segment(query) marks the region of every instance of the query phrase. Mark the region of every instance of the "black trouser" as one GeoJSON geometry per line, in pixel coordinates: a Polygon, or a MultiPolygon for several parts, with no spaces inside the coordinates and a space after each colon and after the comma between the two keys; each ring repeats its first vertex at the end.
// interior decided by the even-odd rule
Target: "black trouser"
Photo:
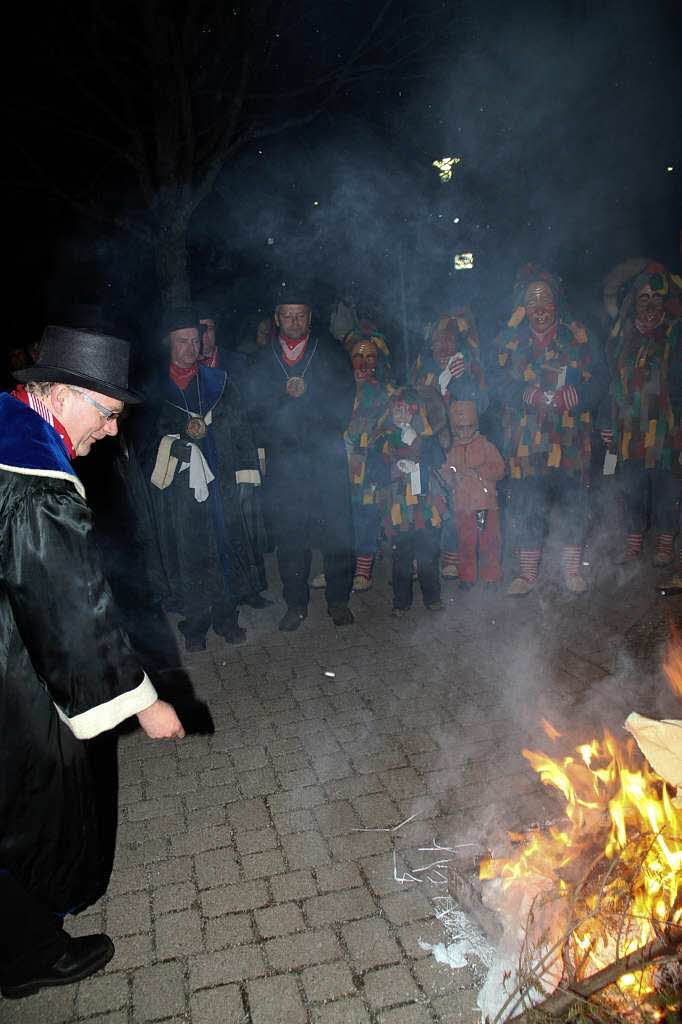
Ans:
{"type": "Polygon", "coordinates": [[[193,605],[189,599],[185,600],[184,610],[185,616],[178,627],[186,637],[204,637],[211,625],[218,634],[233,631],[238,625],[238,604],[236,598],[229,596],[214,599],[210,605],[206,603],[206,597],[204,593],[200,603],[193,605]]]}
{"type": "Polygon", "coordinates": [[[422,529],[415,529],[394,535],[391,540],[392,548],[393,607],[397,609],[406,609],[411,608],[413,597],[412,563],[416,558],[418,577],[425,605],[429,605],[440,600],[439,556],[441,532],[440,528],[426,527],[422,529]]]}
{"type": "Polygon", "coordinates": [[[646,530],[649,508],[651,524],[657,533],[675,534],[678,526],[678,504],[680,493],[680,480],[672,475],[670,470],[660,468],[646,469],[642,464],[626,461],[619,468],[618,477],[625,515],[626,528],[629,533],[642,533],[646,530]]]}
{"type": "Polygon", "coordinates": [[[521,550],[538,550],[542,548],[552,505],[558,505],[560,512],[559,536],[562,543],[571,546],[582,546],[584,537],[587,508],[587,491],[580,478],[571,476],[559,469],[553,469],[544,475],[509,481],[513,514],[518,524],[518,542],[521,550]]]}
{"type": "Polygon", "coordinates": [[[45,968],[54,963],[67,948],[68,938],[62,927],[61,919],[27,892],[9,873],[0,869],[0,982],[8,984],[21,982],[29,979],[45,968]]]}
{"type": "MultiPolygon", "coordinates": [[[[278,567],[283,586],[283,597],[288,608],[305,609],[309,602],[309,587],[308,582],[311,564],[311,548],[300,546],[301,540],[296,544],[282,540],[277,547],[278,567]]],[[[347,603],[352,589],[353,567],[353,559],[351,550],[330,550],[324,546],[324,538],[320,538],[320,544],[326,581],[326,599],[329,607],[347,603]]]]}

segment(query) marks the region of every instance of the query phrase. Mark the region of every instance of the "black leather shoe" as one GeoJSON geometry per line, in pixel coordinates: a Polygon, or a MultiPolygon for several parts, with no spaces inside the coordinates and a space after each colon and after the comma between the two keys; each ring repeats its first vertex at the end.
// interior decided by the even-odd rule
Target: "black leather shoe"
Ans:
{"type": "Polygon", "coordinates": [[[257,593],[245,598],[242,603],[254,609],[262,609],[270,606],[274,604],[274,601],[265,597],[259,593],[257,593]]]}
{"type": "Polygon", "coordinates": [[[192,653],[206,650],[207,647],[206,636],[185,636],[185,648],[188,653],[192,653]]]}
{"type": "Polygon", "coordinates": [[[355,620],[353,614],[347,605],[337,605],[329,607],[328,614],[330,615],[335,626],[340,627],[353,624],[355,620]]]}
{"type": "Polygon", "coordinates": [[[280,621],[278,627],[280,631],[288,631],[292,632],[298,629],[307,616],[307,609],[288,608],[287,611],[280,621]]]}
{"type": "Polygon", "coordinates": [[[214,625],[214,632],[225,640],[229,644],[236,645],[245,642],[247,633],[246,630],[237,625],[223,628],[216,628],[214,625]]]}
{"type": "Polygon", "coordinates": [[[0,987],[1,996],[10,999],[18,999],[37,993],[41,988],[67,985],[80,981],[104,967],[114,955],[114,945],[110,938],[102,933],[76,938],[69,937],[68,948],[52,965],[39,972],[33,977],[18,983],[3,983],[0,987]]]}

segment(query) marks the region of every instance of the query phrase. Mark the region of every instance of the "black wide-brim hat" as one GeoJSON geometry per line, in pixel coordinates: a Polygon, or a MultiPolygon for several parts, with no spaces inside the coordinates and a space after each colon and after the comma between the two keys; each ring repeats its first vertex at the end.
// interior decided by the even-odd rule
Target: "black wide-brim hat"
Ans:
{"type": "Polygon", "coordinates": [[[47,326],[41,340],[38,359],[33,366],[14,372],[13,376],[20,382],[50,382],[76,385],[129,404],[137,404],[143,401],[142,395],[130,389],[128,385],[130,346],[128,341],[92,330],[76,329],[58,326],[47,326]]]}

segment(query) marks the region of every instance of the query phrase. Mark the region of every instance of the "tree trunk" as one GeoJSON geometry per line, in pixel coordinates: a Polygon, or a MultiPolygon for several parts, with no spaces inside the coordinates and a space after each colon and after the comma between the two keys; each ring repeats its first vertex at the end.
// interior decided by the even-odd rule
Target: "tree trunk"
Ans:
{"type": "Polygon", "coordinates": [[[182,220],[176,221],[168,226],[161,226],[155,243],[155,261],[162,308],[166,309],[191,304],[191,294],[189,272],[189,260],[187,246],[187,237],[188,225],[182,220]]]}

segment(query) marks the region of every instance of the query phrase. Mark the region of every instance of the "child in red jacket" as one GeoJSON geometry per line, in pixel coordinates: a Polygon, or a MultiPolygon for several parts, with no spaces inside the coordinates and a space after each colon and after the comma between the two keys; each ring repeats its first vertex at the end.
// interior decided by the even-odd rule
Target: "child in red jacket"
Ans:
{"type": "Polygon", "coordinates": [[[453,497],[454,521],[458,538],[460,585],[469,590],[479,577],[486,584],[497,583],[501,578],[501,534],[496,489],[496,482],[504,476],[505,468],[503,459],[495,446],[479,433],[476,406],[473,401],[453,401],[449,413],[453,436],[453,442],[448,452],[442,474],[453,497]]]}

